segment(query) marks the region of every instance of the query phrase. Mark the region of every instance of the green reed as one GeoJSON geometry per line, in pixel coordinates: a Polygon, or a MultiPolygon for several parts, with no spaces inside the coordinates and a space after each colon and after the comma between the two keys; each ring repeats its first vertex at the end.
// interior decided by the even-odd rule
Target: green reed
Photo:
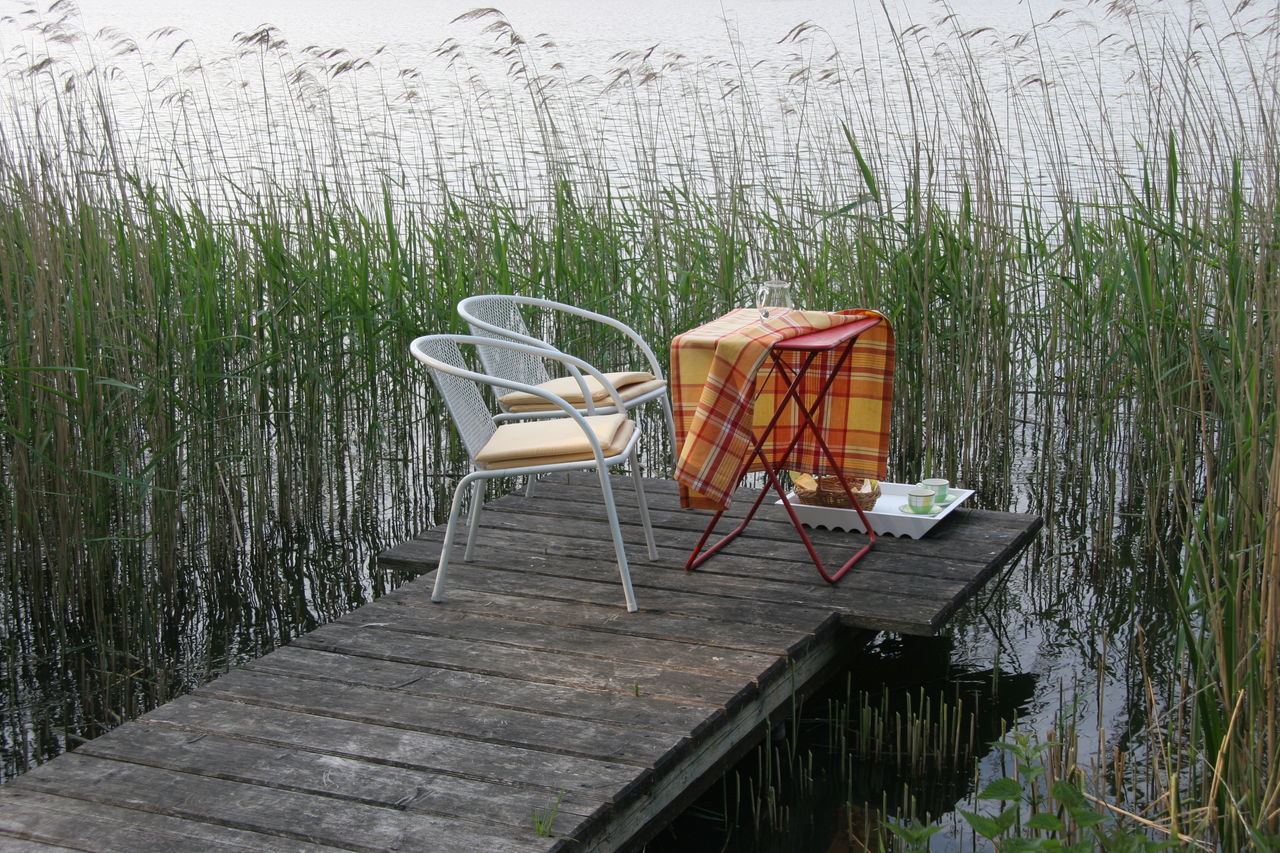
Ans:
{"type": "MultiPolygon", "coordinates": [[[[377,550],[429,524],[461,459],[404,346],[419,332],[458,328],[452,305],[476,291],[528,292],[617,314],[657,343],[744,300],[752,279],[791,278],[811,308],[875,307],[891,315],[899,338],[891,477],[908,480],[934,470],[978,486],[986,506],[1031,509],[1047,517],[1029,596],[1118,602],[1077,622],[1128,645],[1154,721],[1126,765],[1144,767],[1150,798],[1181,831],[1233,844],[1278,831],[1276,647],[1280,601],[1276,514],[1277,220],[1274,66],[1265,26],[1238,19],[1239,37],[1162,29],[1156,18],[1117,9],[1128,34],[1079,56],[1053,53],[1054,21],[1023,34],[993,76],[984,36],[953,21],[892,33],[898,58],[875,75],[811,24],[785,35],[794,56],[772,73],[749,62],[703,63],[650,51],[619,56],[607,90],[568,76],[553,47],[530,45],[492,11],[458,24],[488,27],[489,47],[442,44],[458,111],[418,71],[314,47],[295,52],[270,28],[246,34],[221,67],[198,67],[183,43],[126,109],[110,73],[78,67],[58,46],[85,42],[69,25],[47,24],[45,45],[5,67],[9,109],[0,138],[0,377],[5,674],[40,689],[9,697],[9,727],[30,748],[5,764],[9,773],[195,685],[211,671],[260,652],[396,583],[365,563],[377,550]],[[1133,81],[1096,127],[1077,118],[1103,87],[1105,62],[1125,63],[1133,81]],[[1250,69],[1224,99],[1217,70],[1236,44],[1250,69]],[[241,84],[229,110],[216,95],[227,73],[241,84]],[[1030,151],[1043,175],[1018,174],[1008,165],[1030,151]],[[602,144],[596,111],[624,117],[602,144]],[[872,109],[892,92],[908,108],[872,109]],[[776,111],[771,74],[787,79],[776,111]],[[1145,634],[1121,627],[1139,616],[1145,634]]],[[[611,355],[591,331],[567,326],[548,331],[567,348],[611,355]]],[[[125,39],[96,47],[107,67],[131,56],[125,39]]]]}
{"type": "Polygon", "coordinates": [[[1003,682],[997,671],[952,670],[949,661],[951,645],[945,638],[907,643],[850,632],[840,640],[854,649],[844,677],[837,677],[805,700],[795,696],[785,722],[766,727],[761,743],[699,801],[656,846],[661,850],[678,843],[690,846],[715,829],[727,848],[749,851],[893,849],[883,824],[934,819],[950,811],[974,782],[973,762],[1004,734],[1029,696],[1033,678],[1019,674],[1003,682]]]}

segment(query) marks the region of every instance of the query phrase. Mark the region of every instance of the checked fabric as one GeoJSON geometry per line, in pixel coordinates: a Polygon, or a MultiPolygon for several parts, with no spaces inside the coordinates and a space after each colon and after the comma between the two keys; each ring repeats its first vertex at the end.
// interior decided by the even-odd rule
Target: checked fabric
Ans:
{"type": "MultiPolygon", "coordinates": [[[[885,479],[893,392],[894,341],[891,323],[877,312],[859,309],[831,313],[791,310],[762,322],[755,309],[739,309],[676,337],[671,344],[671,384],[679,453],[675,473],[684,507],[722,509],[729,505],[758,431],[763,433],[789,383],[766,357],[775,343],[872,316],[881,317],[881,322],[861,335],[817,416],[819,428],[846,476],[885,479]]],[[[815,474],[834,473],[816,443],[806,434],[787,461],[780,457],[802,424],[794,402],[790,400],[763,451],[772,463],[815,474]]],[[[811,401],[841,353],[839,348],[818,355],[800,388],[802,398],[811,401]]],[[[782,358],[793,373],[803,355],[786,352],[782,358]]],[[[758,459],[748,470],[760,470],[758,459]]]]}

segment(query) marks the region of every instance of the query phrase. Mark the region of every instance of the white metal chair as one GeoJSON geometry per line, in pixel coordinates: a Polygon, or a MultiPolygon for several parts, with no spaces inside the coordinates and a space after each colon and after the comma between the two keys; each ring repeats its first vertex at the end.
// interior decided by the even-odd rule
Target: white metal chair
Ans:
{"type": "MultiPolygon", "coordinates": [[[[585,387],[579,376],[570,368],[570,376],[554,379],[547,372],[545,362],[522,353],[494,350],[479,352],[487,373],[551,391],[571,403],[582,413],[589,409],[582,387],[588,388],[600,414],[628,410],[651,401],[658,401],[663,410],[673,453],[678,452],[675,442],[675,428],[667,383],[660,363],[653,351],[635,330],[614,318],[571,305],[541,298],[515,295],[487,294],[465,298],[457,306],[460,315],[476,336],[519,341],[537,347],[555,349],[552,344],[531,334],[520,306],[567,314],[604,324],[620,332],[643,354],[647,362],[647,370],[605,373],[616,387],[622,400],[621,409],[610,406],[606,390],[588,377],[585,387]]],[[[564,412],[535,396],[527,394],[510,394],[499,397],[503,420],[560,417],[564,412]]]]}
{"type": "Polygon", "coordinates": [[[463,335],[430,335],[417,338],[410,345],[411,354],[426,366],[451,415],[471,461],[472,470],[459,481],[453,497],[431,600],[442,601],[462,498],[469,485],[473,493],[464,560],[472,559],[485,479],[576,470],[597,469],[628,611],[637,609],[608,469],[612,464],[629,463],[650,559],[658,559],[648,508],[635,456],[639,433],[615,387],[598,370],[580,359],[540,346],[515,341],[463,335]],[[602,413],[589,402],[585,413],[555,393],[521,382],[469,370],[459,345],[473,346],[478,352],[494,349],[522,356],[558,362],[583,380],[592,379],[608,391],[609,413],[602,413]],[[502,423],[493,415],[480,389],[483,385],[534,395],[563,414],[561,418],[502,423]]]}

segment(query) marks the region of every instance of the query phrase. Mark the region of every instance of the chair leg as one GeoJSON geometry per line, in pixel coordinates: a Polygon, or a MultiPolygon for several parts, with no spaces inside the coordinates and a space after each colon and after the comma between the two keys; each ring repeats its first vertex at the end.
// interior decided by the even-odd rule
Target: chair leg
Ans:
{"type": "Polygon", "coordinates": [[[638,607],[631,581],[624,545],[621,534],[620,525],[608,472],[607,468],[600,468],[599,473],[600,481],[606,507],[607,516],[610,526],[628,611],[633,612],[637,611],[638,607]]]}
{"type": "Polygon", "coordinates": [[[648,556],[650,560],[657,560],[659,556],[656,545],[642,480],[634,453],[629,465],[630,465],[638,504],[648,549],[648,556]]]}
{"type": "Polygon", "coordinates": [[[681,448],[676,445],[676,432],[671,401],[669,395],[665,395],[660,398],[661,404],[667,425],[671,447],[671,456],[672,464],[678,458],[681,448]]]}
{"type": "Polygon", "coordinates": [[[538,478],[536,474],[529,474],[526,481],[525,496],[527,498],[532,497],[534,492],[536,482],[538,478]]]}
{"type": "Polygon", "coordinates": [[[483,500],[484,484],[482,479],[476,479],[472,485],[472,494],[471,509],[468,526],[468,534],[464,557],[464,561],[472,561],[474,544],[483,500]]]}
{"type": "Polygon", "coordinates": [[[441,602],[443,598],[447,572],[457,525],[457,518],[461,508],[462,497],[468,482],[465,476],[456,487],[449,515],[431,598],[432,602],[441,602]]]}

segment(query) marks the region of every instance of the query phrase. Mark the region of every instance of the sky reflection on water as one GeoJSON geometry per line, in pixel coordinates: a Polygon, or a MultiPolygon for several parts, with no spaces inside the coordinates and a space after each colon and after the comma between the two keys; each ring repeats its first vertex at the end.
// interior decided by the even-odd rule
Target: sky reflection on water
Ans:
{"type": "MultiPolygon", "coordinates": [[[[335,183],[411,184],[420,198],[435,197],[440,186],[496,183],[536,204],[553,167],[583,185],[641,186],[649,175],[688,184],[715,198],[725,192],[723,165],[737,162],[734,180],[766,194],[802,175],[822,208],[844,205],[866,191],[842,131],[848,126],[891,198],[908,182],[917,139],[926,138],[940,188],[957,196],[979,169],[998,169],[1015,193],[1024,186],[1047,207],[1064,191],[1088,195],[1115,170],[1128,171],[1163,140],[1148,138],[1153,94],[1164,75],[1199,73],[1222,106],[1208,114],[1233,115],[1231,79],[1250,73],[1245,56],[1224,34],[1251,21],[1228,21],[1221,8],[1171,3],[1131,18],[1098,4],[894,2],[888,5],[842,2],[626,3],[506,3],[497,14],[459,20],[474,4],[385,3],[369,5],[287,2],[204,4],[176,11],[169,3],[87,0],[69,26],[100,38],[68,47],[0,25],[11,71],[59,55],[72,67],[112,69],[104,82],[120,115],[139,124],[135,149],[160,178],[171,178],[216,200],[228,172],[249,183],[279,180],[298,168],[335,183]],[[1189,57],[1200,40],[1219,49],[1222,68],[1147,66],[1138,44],[1185,38],[1189,57]],[[268,57],[236,40],[269,25],[273,46],[268,57]],[[984,92],[970,91],[971,67],[983,78],[984,92]],[[288,109],[259,107],[264,91],[288,109]],[[749,115],[748,134],[724,118],[749,115]]],[[[1246,99],[1238,119],[1244,127],[1256,120],[1246,99]]]]}

